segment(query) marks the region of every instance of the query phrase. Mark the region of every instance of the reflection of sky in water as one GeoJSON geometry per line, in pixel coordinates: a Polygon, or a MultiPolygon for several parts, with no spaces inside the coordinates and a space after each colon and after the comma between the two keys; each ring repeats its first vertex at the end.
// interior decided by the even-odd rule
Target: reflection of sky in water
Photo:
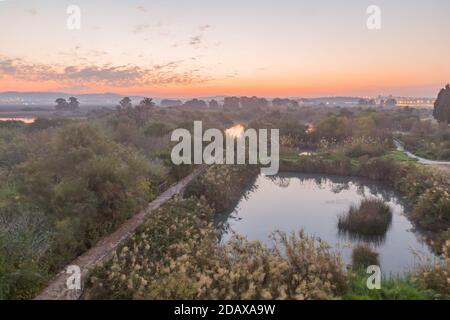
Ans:
{"type": "MultiPolygon", "coordinates": [[[[340,177],[324,177],[317,175],[293,174],[281,174],[275,178],[259,176],[255,184],[256,189],[248,195],[247,199],[242,199],[228,221],[230,229],[251,239],[270,243],[268,236],[275,230],[290,232],[297,231],[303,228],[307,234],[314,235],[324,240],[334,247],[343,247],[347,244],[358,242],[339,235],[337,227],[337,219],[339,215],[345,213],[351,204],[357,204],[366,196],[374,196],[382,198],[393,208],[393,219],[392,224],[383,242],[376,247],[380,255],[381,268],[384,274],[399,273],[412,268],[417,260],[412,250],[418,251],[427,255],[431,255],[429,248],[420,239],[420,235],[413,230],[413,226],[404,215],[404,207],[399,196],[391,189],[383,185],[363,179],[340,177]]],[[[345,247],[342,253],[346,262],[350,261],[351,250],[345,247]]],[[[226,233],[224,240],[228,239],[230,235],[226,233]]]]}

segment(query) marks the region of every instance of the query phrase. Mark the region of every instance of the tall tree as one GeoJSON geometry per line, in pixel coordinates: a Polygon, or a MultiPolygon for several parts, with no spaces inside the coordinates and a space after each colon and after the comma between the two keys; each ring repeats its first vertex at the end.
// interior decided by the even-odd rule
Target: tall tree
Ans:
{"type": "Polygon", "coordinates": [[[209,106],[209,108],[216,109],[220,108],[219,107],[219,104],[217,100],[213,99],[211,100],[210,100],[208,104],[209,106]]]}
{"type": "Polygon", "coordinates": [[[66,99],[62,98],[59,98],[55,100],[56,105],[55,108],[57,110],[64,110],[68,108],[68,101],[67,103],[66,99]]]}
{"type": "Polygon", "coordinates": [[[128,97],[124,97],[119,103],[119,107],[126,109],[127,108],[132,108],[132,106],[131,99],[128,97]]]}
{"type": "Polygon", "coordinates": [[[76,97],[69,97],[69,101],[68,105],[70,109],[79,109],[79,107],[80,103],[78,101],[76,97]]]}
{"type": "Polygon", "coordinates": [[[450,85],[448,84],[444,87],[446,88],[441,89],[438,95],[437,99],[434,104],[434,108],[433,115],[436,120],[441,123],[448,125],[450,122],[450,85]]]}
{"type": "Polygon", "coordinates": [[[147,97],[142,100],[141,100],[139,105],[142,107],[154,107],[155,105],[155,103],[154,103],[152,98],[149,98],[147,97]]]}

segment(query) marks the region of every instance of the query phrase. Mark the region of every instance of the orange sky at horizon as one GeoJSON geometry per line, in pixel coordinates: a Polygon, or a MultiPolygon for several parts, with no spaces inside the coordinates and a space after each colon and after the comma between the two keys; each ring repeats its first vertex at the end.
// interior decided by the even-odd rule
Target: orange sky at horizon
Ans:
{"type": "Polygon", "coordinates": [[[381,12],[382,26],[380,30],[369,30],[366,23],[368,1],[308,0],[229,0],[225,2],[202,0],[194,2],[175,0],[156,0],[143,4],[138,0],[131,0],[111,2],[76,0],[82,14],[82,26],[80,30],[67,30],[67,3],[47,0],[0,1],[0,92],[8,91],[37,92],[47,91],[73,94],[110,92],[126,95],[179,98],[225,95],[279,97],[351,96],[375,96],[382,95],[432,97],[450,80],[450,21],[447,14],[450,10],[450,2],[446,0],[421,1],[417,0],[378,0],[381,12]]]}
{"type": "Polygon", "coordinates": [[[419,94],[414,96],[426,97],[430,87],[434,87],[436,93],[446,84],[431,79],[427,82],[422,82],[422,85],[418,85],[414,78],[401,76],[396,77],[388,74],[383,78],[370,76],[366,79],[349,76],[345,79],[337,78],[333,80],[327,77],[325,82],[318,79],[307,81],[289,78],[281,79],[275,77],[260,79],[234,79],[232,83],[225,81],[214,81],[196,84],[182,85],[132,86],[123,87],[97,84],[87,84],[87,88],[82,88],[75,90],[65,87],[56,81],[30,81],[20,80],[9,77],[0,79],[0,91],[39,92],[65,92],[71,94],[104,93],[108,92],[126,95],[133,95],[157,97],[182,98],[209,96],[254,96],[277,97],[309,97],[341,95],[342,96],[350,95],[373,96],[394,94],[407,96],[413,86],[419,94]],[[385,87],[390,87],[393,91],[387,91],[385,87]]]}

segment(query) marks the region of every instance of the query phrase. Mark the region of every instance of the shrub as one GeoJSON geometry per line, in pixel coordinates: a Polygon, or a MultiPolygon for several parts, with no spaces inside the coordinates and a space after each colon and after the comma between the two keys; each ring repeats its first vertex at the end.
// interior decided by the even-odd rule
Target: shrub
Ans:
{"type": "Polygon", "coordinates": [[[362,137],[357,139],[353,139],[349,141],[344,142],[344,154],[349,157],[354,158],[358,158],[363,156],[376,157],[383,155],[388,148],[385,142],[377,139],[373,139],[365,137],[362,137]]]}
{"type": "Polygon", "coordinates": [[[389,206],[382,201],[384,200],[373,198],[362,200],[358,207],[354,206],[351,206],[347,214],[338,218],[338,229],[351,235],[350,236],[366,238],[370,238],[374,237],[376,238],[384,236],[392,222],[392,212],[389,206]]]}
{"type": "Polygon", "coordinates": [[[443,255],[441,260],[439,260],[432,264],[423,264],[418,267],[414,276],[414,279],[417,284],[424,289],[432,292],[434,297],[441,299],[450,299],[450,240],[447,240],[443,248],[443,255]]]}
{"type": "Polygon", "coordinates": [[[47,262],[46,256],[50,246],[52,238],[48,219],[39,211],[27,205],[21,204],[17,204],[6,207],[0,207],[0,300],[13,298],[18,299],[32,299],[42,285],[46,282],[47,276],[45,269],[47,262]]]}
{"type": "Polygon", "coordinates": [[[444,231],[450,226],[450,189],[446,186],[437,184],[419,196],[417,203],[414,208],[412,215],[414,220],[422,227],[431,230],[439,230],[444,231]]]}
{"type": "Polygon", "coordinates": [[[171,132],[171,128],[167,125],[164,123],[156,123],[149,125],[145,130],[145,135],[148,136],[152,136],[161,137],[171,132]]]}
{"type": "Polygon", "coordinates": [[[369,178],[374,180],[378,180],[393,181],[398,173],[398,167],[394,160],[387,158],[374,158],[367,161],[362,164],[359,172],[361,176],[369,178]]]}
{"type": "Polygon", "coordinates": [[[352,254],[352,267],[355,269],[365,269],[369,266],[374,265],[379,265],[379,254],[373,250],[371,246],[367,244],[359,244],[353,249],[352,254]]]}
{"type": "Polygon", "coordinates": [[[191,184],[186,191],[186,196],[195,196],[199,198],[204,195],[208,202],[217,212],[222,212],[233,207],[243,195],[243,189],[250,186],[254,181],[257,175],[258,167],[254,165],[237,165],[233,166],[227,165],[216,165],[211,167],[191,184]]]}

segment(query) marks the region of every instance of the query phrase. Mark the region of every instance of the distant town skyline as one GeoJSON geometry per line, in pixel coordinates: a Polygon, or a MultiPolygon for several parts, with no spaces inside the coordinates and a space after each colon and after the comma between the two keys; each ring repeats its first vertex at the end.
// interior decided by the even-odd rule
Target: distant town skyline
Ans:
{"type": "Polygon", "coordinates": [[[167,98],[182,98],[212,96],[316,97],[333,96],[369,96],[388,95],[410,97],[435,97],[441,88],[450,81],[450,21],[447,16],[450,11],[450,2],[445,0],[354,1],[342,0],[295,1],[291,0],[205,1],[157,0],[149,1],[133,0],[110,2],[103,0],[91,1],[5,0],[0,2],[0,91],[41,92],[65,92],[73,94],[112,92],[124,95],[137,95],[167,98]],[[369,30],[366,23],[368,16],[366,9],[374,3],[381,9],[381,30],[369,30]],[[80,30],[69,30],[67,20],[75,12],[68,9],[73,4],[80,9],[80,30]]]}

